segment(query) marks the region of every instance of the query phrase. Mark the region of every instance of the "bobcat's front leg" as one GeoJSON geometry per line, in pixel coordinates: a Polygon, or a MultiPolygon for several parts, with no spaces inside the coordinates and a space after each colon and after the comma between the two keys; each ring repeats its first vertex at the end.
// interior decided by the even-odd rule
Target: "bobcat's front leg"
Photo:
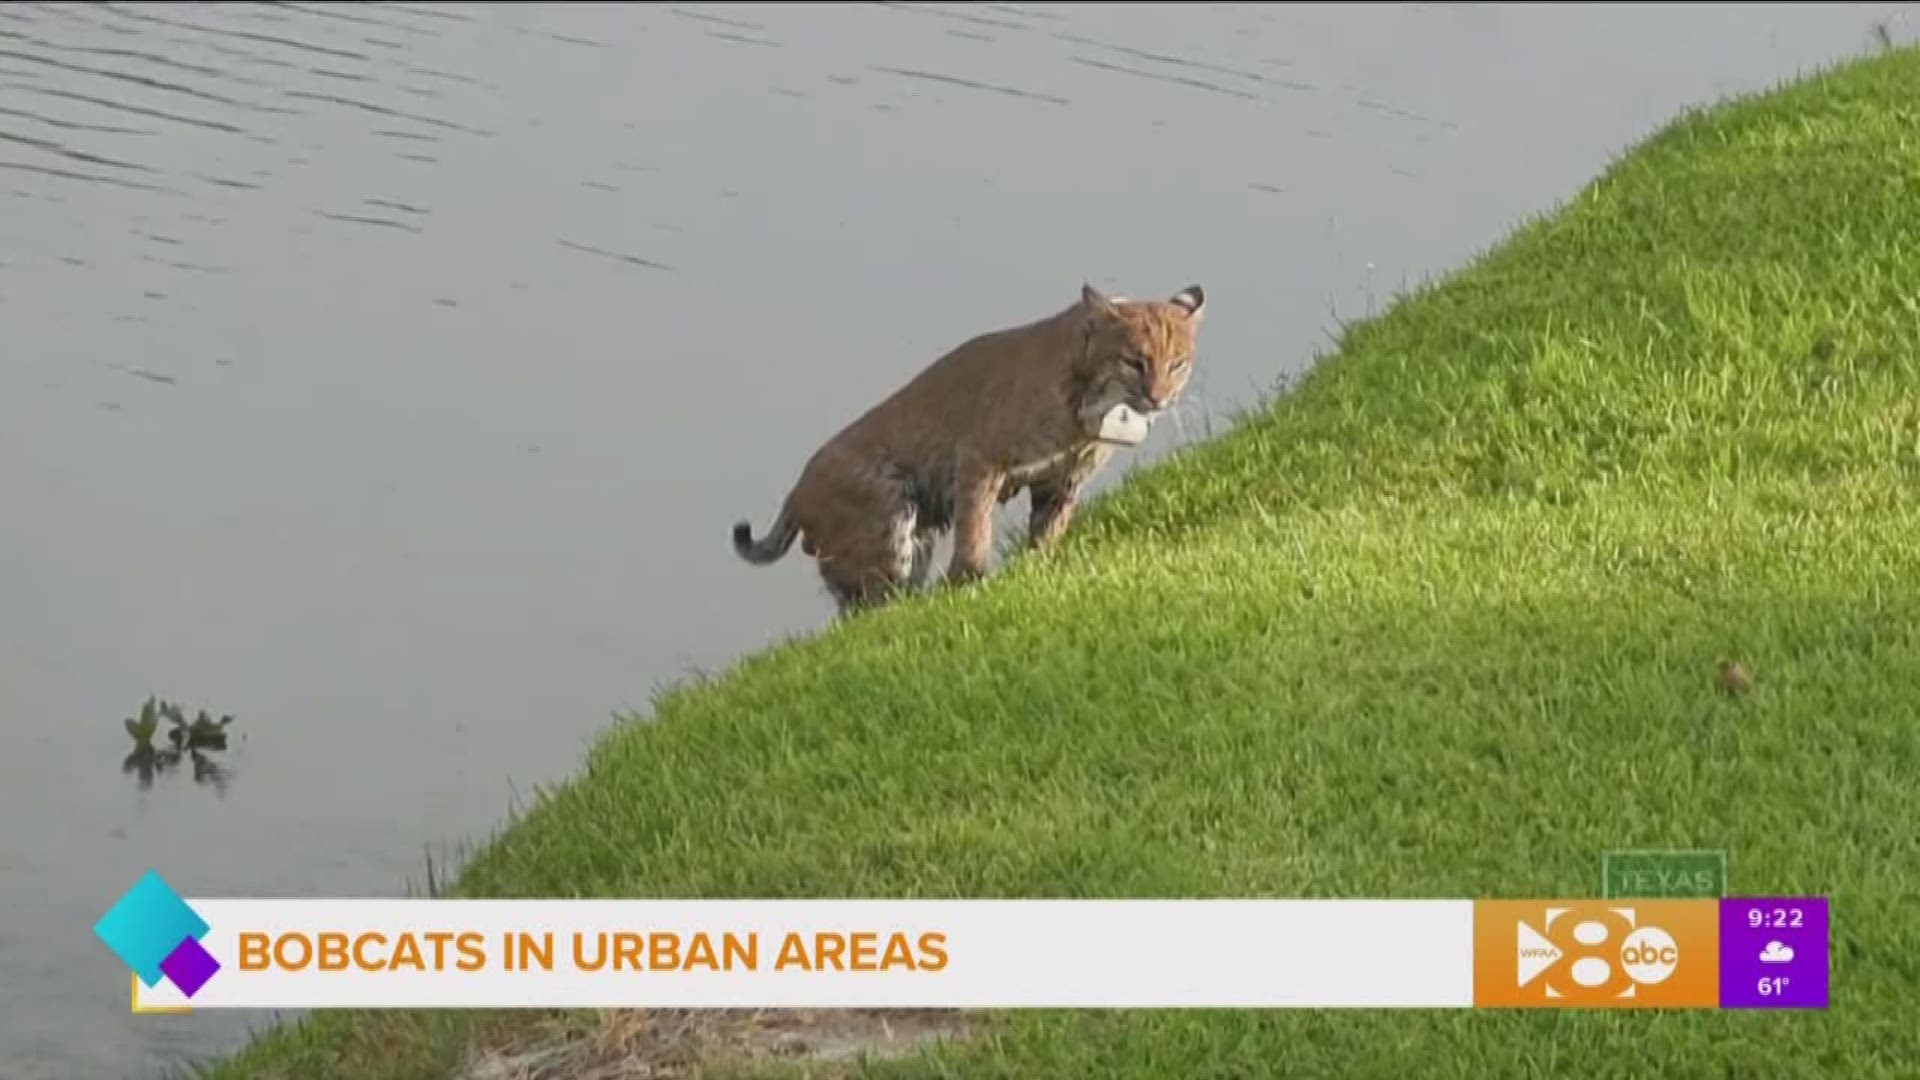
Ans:
{"type": "Polygon", "coordinates": [[[1075,478],[1033,484],[1030,489],[1029,542],[1036,549],[1045,550],[1055,545],[1065,533],[1073,518],[1079,495],[1079,484],[1075,478]]]}
{"type": "Polygon", "coordinates": [[[1034,548],[1044,550],[1057,544],[1067,531],[1073,520],[1085,486],[1094,474],[1099,471],[1115,450],[1112,445],[1096,443],[1085,450],[1065,470],[1030,484],[1029,541],[1034,548]]]}
{"type": "Polygon", "coordinates": [[[994,510],[1000,501],[999,496],[1005,483],[1002,471],[978,462],[963,462],[956,473],[954,549],[946,580],[953,585],[963,585],[985,576],[991,551],[994,510]]]}

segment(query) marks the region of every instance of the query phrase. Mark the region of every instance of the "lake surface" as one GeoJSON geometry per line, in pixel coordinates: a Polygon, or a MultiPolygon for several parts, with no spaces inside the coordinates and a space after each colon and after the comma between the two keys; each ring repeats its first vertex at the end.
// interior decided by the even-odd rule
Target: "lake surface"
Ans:
{"type": "Polygon", "coordinates": [[[423,883],[427,853],[483,838],[539,786],[568,776],[616,710],[644,709],[656,687],[826,622],[830,608],[806,559],[748,568],[726,539],[738,517],[762,529],[816,443],[962,337],[1057,311],[1088,281],[1133,296],[1203,283],[1210,299],[1198,377],[1181,419],[1106,476],[1151,460],[1304,364],[1341,319],[1377,309],[1404,283],[1459,265],[1528,215],[1552,208],[1679,107],[1770,83],[1868,48],[1870,27],[1903,5],[1082,5],[87,5],[0,6],[0,701],[10,722],[0,793],[0,1075],[11,1080],[144,1076],[229,1047],[269,1016],[129,1017],[126,973],[90,933],[94,920],[149,866],[193,896],[391,896],[423,883]],[[221,786],[183,766],[142,783],[123,724],[151,694],[235,718],[221,786]]]}

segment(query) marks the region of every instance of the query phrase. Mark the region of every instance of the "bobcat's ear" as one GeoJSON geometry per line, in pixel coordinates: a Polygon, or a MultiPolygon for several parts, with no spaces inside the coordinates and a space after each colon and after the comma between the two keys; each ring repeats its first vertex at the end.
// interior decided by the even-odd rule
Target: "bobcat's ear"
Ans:
{"type": "Polygon", "coordinates": [[[1082,302],[1087,311],[1091,314],[1102,316],[1109,316],[1115,314],[1116,309],[1112,301],[1096,289],[1089,283],[1084,283],[1081,295],[1082,302]]]}
{"type": "Polygon", "coordinates": [[[1171,303],[1185,310],[1190,319],[1198,320],[1201,316],[1205,305],[1205,296],[1202,287],[1196,283],[1186,287],[1171,298],[1171,303]]]}

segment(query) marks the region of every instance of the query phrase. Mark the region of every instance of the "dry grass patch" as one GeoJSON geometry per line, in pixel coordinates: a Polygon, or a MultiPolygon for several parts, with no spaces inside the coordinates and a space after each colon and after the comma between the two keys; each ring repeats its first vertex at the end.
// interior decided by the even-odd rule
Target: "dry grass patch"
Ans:
{"type": "Polygon", "coordinates": [[[952,1010],[769,1010],[615,1010],[538,1027],[511,1044],[480,1049],[458,1074],[458,1080],[669,1080],[757,1071],[765,1066],[795,1066],[787,1072],[810,1077],[841,1076],[863,1060],[896,1058],[942,1040],[962,1038],[973,1030],[972,1015],[952,1010]]]}

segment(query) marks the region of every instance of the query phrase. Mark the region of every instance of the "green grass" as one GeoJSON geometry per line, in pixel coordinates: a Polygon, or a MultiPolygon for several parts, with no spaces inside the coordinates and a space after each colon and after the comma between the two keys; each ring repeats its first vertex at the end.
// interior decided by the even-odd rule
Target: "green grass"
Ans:
{"type": "MultiPolygon", "coordinates": [[[[1608,848],[1725,848],[1735,891],[1826,893],[1834,898],[1833,1009],[1818,1013],[1036,1012],[999,1016],[981,1039],[871,1069],[879,1077],[1439,1076],[1444,1077],[1911,1077],[1920,1057],[1920,910],[1920,64],[1920,53],[1898,50],[1675,121],[1548,218],[1529,224],[1473,265],[1355,328],[1294,392],[1096,502],[1055,557],[1020,559],[983,587],[917,600],[745,660],[726,676],[664,696],[655,722],[611,731],[578,777],[482,850],[455,890],[469,896],[1591,896],[1608,848]],[[1724,655],[1749,665],[1758,689],[1738,703],[1715,695],[1714,664],[1724,655]]],[[[359,1080],[444,1076],[476,1029],[466,1014],[329,1014],[267,1036],[211,1076],[359,1080]]]]}

